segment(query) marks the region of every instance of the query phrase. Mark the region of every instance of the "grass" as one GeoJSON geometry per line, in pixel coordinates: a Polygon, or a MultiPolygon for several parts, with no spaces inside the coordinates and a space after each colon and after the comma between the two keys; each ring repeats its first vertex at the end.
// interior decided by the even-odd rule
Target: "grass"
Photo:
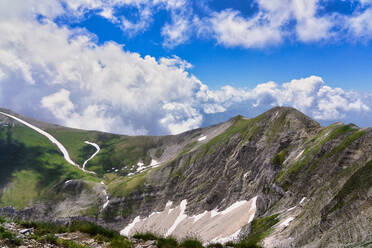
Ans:
{"type": "Polygon", "coordinates": [[[290,185],[288,181],[286,181],[287,177],[292,182],[303,168],[310,163],[319,152],[320,150],[327,142],[347,133],[352,133],[356,131],[352,125],[340,125],[334,124],[324,129],[316,136],[310,140],[309,140],[304,144],[308,145],[304,151],[301,157],[295,162],[282,170],[276,179],[277,183],[278,181],[284,189],[287,189],[290,185]]]}
{"type": "Polygon", "coordinates": [[[243,142],[255,136],[260,131],[260,127],[256,125],[258,121],[262,119],[263,115],[258,116],[258,117],[250,119],[246,119],[241,116],[235,117],[234,122],[228,129],[219,135],[215,137],[208,142],[200,146],[200,152],[196,155],[195,159],[206,153],[212,152],[215,148],[228,142],[232,136],[237,135],[241,137],[243,142]]]}
{"type": "Polygon", "coordinates": [[[278,215],[279,214],[275,214],[275,215],[264,217],[259,218],[255,218],[251,223],[251,230],[248,236],[233,246],[236,248],[245,248],[256,247],[260,247],[258,243],[266,237],[272,232],[272,228],[275,224],[279,222],[278,215]]]}
{"type": "Polygon", "coordinates": [[[73,232],[80,231],[80,232],[88,234],[93,237],[99,234],[107,238],[111,238],[110,239],[120,236],[120,234],[118,232],[111,230],[106,229],[100,226],[93,223],[87,222],[81,222],[77,221],[75,222],[74,222],[70,225],[68,230],[69,232],[73,232]]]}
{"type": "Polygon", "coordinates": [[[369,241],[364,241],[358,242],[345,246],[345,248],[350,248],[361,247],[365,247],[367,248],[371,246],[372,244],[372,240],[367,240],[369,241]]]}
{"type": "Polygon", "coordinates": [[[88,234],[91,237],[101,242],[109,242],[109,247],[114,248],[127,248],[131,247],[131,243],[126,237],[122,236],[117,232],[112,230],[106,229],[93,223],[76,221],[66,225],[61,225],[53,223],[45,222],[21,222],[19,223],[22,227],[27,228],[34,228],[34,239],[45,242],[58,244],[64,247],[75,248],[85,247],[70,241],[66,242],[66,240],[57,239],[54,234],[63,233],[79,232],[88,234]]]}
{"type": "Polygon", "coordinates": [[[158,240],[159,238],[159,236],[153,233],[149,232],[142,233],[138,232],[133,235],[133,238],[138,239],[145,240],[143,241],[154,240],[158,240]]]}
{"type": "Polygon", "coordinates": [[[178,247],[181,248],[203,248],[203,246],[202,242],[194,238],[187,238],[185,239],[180,243],[178,247]]]}
{"type": "Polygon", "coordinates": [[[275,120],[270,128],[266,133],[267,138],[268,136],[267,143],[271,143],[273,141],[277,138],[277,135],[282,129],[285,125],[287,113],[288,113],[288,110],[282,112],[279,117],[275,120]]]}
{"type": "Polygon", "coordinates": [[[13,127],[0,128],[0,163],[0,188],[2,188],[2,192],[0,200],[0,206],[12,206],[19,209],[29,206],[33,202],[48,198],[51,191],[55,186],[69,179],[82,179],[88,181],[98,182],[100,180],[92,175],[85,173],[79,169],[67,163],[58,149],[48,139],[28,127],[18,126],[13,127]]]}
{"type": "Polygon", "coordinates": [[[5,223],[7,220],[5,217],[1,216],[0,217],[0,224],[5,223]]]}
{"type": "MultiPolygon", "coordinates": [[[[149,149],[156,148],[162,144],[162,138],[158,138],[149,136],[132,136],[118,135],[93,131],[89,131],[63,128],[47,130],[51,134],[61,142],[68,150],[73,160],[75,159],[78,163],[82,164],[89,156],[95,152],[95,148],[84,143],[85,140],[97,143],[101,149],[99,153],[87,164],[87,168],[96,172],[99,176],[103,176],[107,171],[111,171],[113,168],[121,170],[122,169],[130,169],[131,166],[137,164],[138,161],[142,160],[146,165],[151,163],[151,159],[149,149]]],[[[155,157],[160,157],[165,150],[158,148],[155,153],[155,157]]]]}
{"type": "Polygon", "coordinates": [[[53,129],[46,130],[66,147],[73,161],[77,162],[78,164],[82,164],[92,154],[97,150],[93,146],[83,143],[86,141],[95,142],[100,132],[93,131],[89,131],[81,130],[66,128],[57,128],[53,129]]]}
{"type": "Polygon", "coordinates": [[[66,248],[85,248],[88,246],[78,244],[75,242],[70,240],[56,239],[56,244],[66,248]]]}
{"type": "Polygon", "coordinates": [[[273,164],[276,165],[280,166],[283,165],[283,164],[286,159],[288,155],[288,149],[284,149],[282,150],[277,154],[275,156],[272,161],[273,164]]]}
{"type": "Polygon", "coordinates": [[[156,246],[159,248],[174,248],[178,247],[178,242],[175,238],[171,237],[167,237],[165,238],[158,238],[157,243],[156,241],[156,246]]]}
{"type": "Polygon", "coordinates": [[[98,216],[99,212],[99,206],[95,205],[92,206],[86,209],[81,211],[81,214],[84,216],[94,217],[98,216]]]}
{"type": "Polygon", "coordinates": [[[164,149],[162,148],[157,148],[156,153],[155,151],[155,156],[156,158],[160,158],[163,154],[164,153],[164,149]]]}
{"type": "Polygon", "coordinates": [[[341,190],[339,191],[335,197],[336,202],[334,206],[330,209],[326,215],[330,214],[338,209],[343,207],[346,203],[347,198],[352,199],[357,198],[361,191],[367,192],[370,187],[372,187],[372,173],[371,175],[372,167],[372,159],[362,167],[355,172],[347,181],[343,186],[341,190]]]}
{"type": "Polygon", "coordinates": [[[315,161],[309,168],[309,170],[311,170],[315,168],[319,163],[322,159],[330,157],[343,151],[355,141],[362,137],[367,132],[359,130],[354,132],[353,132],[342,141],[339,145],[334,148],[329,152],[325,154],[315,161]]]}
{"type": "Polygon", "coordinates": [[[207,245],[207,248],[224,248],[225,246],[219,243],[211,243],[207,245]]]}
{"type": "Polygon", "coordinates": [[[15,234],[7,230],[1,226],[0,227],[0,240],[6,240],[7,242],[8,243],[13,246],[17,246],[17,247],[23,244],[23,243],[22,239],[18,238],[17,238],[15,234]]]}
{"type": "Polygon", "coordinates": [[[185,144],[184,150],[177,156],[180,157],[192,150],[197,144],[199,142],[195,141],[191,143],[190,143],[186,145],[185,144]]]}
{"type": "Polygon", "coordinates": [[[125,197],[129,195],[133,191],[142,189],[146,181],[146,178],[148,171],[144,171],[144,172],[134,175],[130,177],[120,177],[111,182],[108,186],[108,191],[109,191],[111,195],[118,197],[125,197]]]}
{"type": "Polygon", "coordinates": [[[2,202],[20,209],[24,208],[32,204],[33,200],[37,199],[39,194],[38,193],[37,184],[39,179],[39,175],[35,172],[31,170],[21,170],[13,173],[13,179],[10,185],[3,190],[0,201],[2,202]]]}

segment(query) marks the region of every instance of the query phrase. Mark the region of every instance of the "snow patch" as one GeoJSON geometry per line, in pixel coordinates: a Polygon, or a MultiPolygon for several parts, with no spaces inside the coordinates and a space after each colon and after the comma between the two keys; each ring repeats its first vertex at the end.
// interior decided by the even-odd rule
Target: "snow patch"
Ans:
{"type": "Polygon", "coordinates": [[[89,158],[85,161],[84,162],[82,167],[84,171],[85,169],[85,167],[88,162],[89,161],[95,157],[99,152],[100,151],[100,147],[95,143],[89,142],[90,141],[85,141],[84,143],[94,146],[96,148],[96,152],[89,158]]]}
{"type": "Polygon", "coordinates": [[[211,218],[215,217],[215,216],[219,215],[219,213],[216,207],[215,209],[211,210],[211,218]]]}
{"type": "Polygon", "coordinates": [[[137,164],[138,168],[137,168],[136,172],[140,172],[145,169],[147,168],[145,167],[143,162],[138,162],[137,164]]]}
{"type": "Polygon", "coordinates": [[[196,222],[205,216],[208,212],[209,211],[204,211],[203,213],[196,215],[192,216],[194,224],[196,222]]]}
{"type": "Polygon", "coordinates": [[[207,136],[203,135],[205,136],[201,136],[198,140],[200,142],[206,140],[207,136]]]}
{"type": "Polygon", "coordinates": [[[180,206],[180,213],[179,215],[173,224],[168,230],[165,236],[169,236],[184,219],[188,217],[187,216],[185,213],[187,202],[187,200],[182,200],[180,206]]]}
{"type": "Polygon", "coordinates": [[[159,165],[159,162],[153,159],[152,158],[150,166],[153,167],[157,167],[155,166],[159,165]]]}
{"type": "Polygon", "coordinates": [[[135,219],[120,232],[123,235],[129,236],[135,232],[135,229],[141,230],[144,228],[148,230],[149,226],[151,231],[157,232],[165,236],[172,235],[180,239],[187,236],[190,231],[196,233],[201,236],[199,237],[209,243],[217,241],[225,243],[237,238],[243,226],[250,222],[254,219],[256,211],[256,203],[257,197],[253,197],[250,201],[239,201],[222,211],[215,209],[211,211],[205,211],[199,214],[193,216],[189,216],[186,214],[187,200],[182,200],[178,206],[170,207],[174,204],[170,201],[167,202],[163,211],[159,212],[153,212],[148,216],[141,219],[138,217],[135,219]],[[226,224],[226,226],[221,226],[220,223],[226,224]],[[211,216],[217,216],[214,218],[211,216]]]}
{"type": "Polygon", "coordinates": [[[169,201],[166,203],[166,207],[170,207],[173,203],[172,201],[169,201]]]}
{"type": "Polygon", "coordinates": [[[149,216],[149,218],[153,216],[153,215],[160,214],[162,213],[160,212],[152,212],[149,216]]]}
{"type": "Polygon", "coordinates": [[[295,207],[292,207],[286,210],[287,212],[291,211],[297,207],[298,206],[293,206],[295,207]]]}
{"type": "Polygon", "coordinates": [[[230,241],[233,241],[238,239],[240,231],[242,230],[240,229],[238,230],[234,233],[229,236],[221,238],[216,238],[209,242],[209,243],[203,245],[207,245],[211,243],[219,243],[224,244],[230,241]]]}
{"type": "Polygon", "coordinates": [[[257,211],[257,196],[256,196],[253,198],[252,199],[253,202],[250,208],[250,211],[254,211],[254,214],[251,215],[249,220],[248,221],[249,224],[254,219],[256,211],[257,211]]]}
{"type": "Polygon", "coordinates": [[[301,205],[306,199],[306,197],[303,197],[300,202],[299,204],[301,205]]]}
{"type": "MultiPolygon", "coordinates": [[[[238,239],[241,228],[234,233],[228,236],[224,237],[218,237],[207,243],[222,243],[222,244],[238,239]]],[[[226,214],[241,206],[246,203],[248,202],[244,200],[245,201],[239,201],[235,203],[225,210],[221,212],[222,215],[226,214]]],[[[253,220],[255,216],[257,199],[257,195],[256,197],[252,198],[252,202],[253,201],[250,207],[249,211],[254,211],[252,215],[250,217],[247,223],[247,224],[253,221],[253,220]]]]}
{"type": "Polygon", "coordinates": [[[62,153],[66,161],[72,165],[77,166],[75,167],[81,168],[76,163],[72,161],[65,147],[56,139],[53,136],[39,128],[21,119],[6,113],[2,112],[0,112],[0,113],[17,121],[34,130],[48,138],[53,144],[55,144],[62,153]]]}
{"type": "Polygon", "coordinates": [[[295,160],[299,159],[303,153],[304,153],[305,149],[301,151],[295,158],[295,160]]]}
{"type": "Polygon", "coordinates": [[[295,217],[291,216],[287,218],[282,222],[280,224],[281,227],[287,227],[290,223],[291,222],[295,219],[293,218],[295,217]]]}
{"type": "Polygon", "coordinates": [[[230,212],[239,207],[248,202],[249,201],[244,200],[242,201],[240,201],[236,202],[226,209],[221,212],[222,215],[224,215],[230,212]]]}
{"type": "Polygon", "coordinates": [[[135,225],[137,223],[141,221],[141,220],[140,216],[137,216],[132,222],[123,229],[120,232],[121,235],[125,236],[129,236],[129,234],[131,230],[135,225]]]}
{"type": "Polygon", "coordinates": [[[109,197],[106,190],[103,190],[103,192],[105,196],[106,200],[104,204],[103,205],[103,209],[104,209],[108,206],[109,202],[109,197]]]}
{"type": "Polygon", "coordinates": [[[103,206],[103,210],[104,209],[108,206],[109,202],[108,197],[105,199],[107,199],[103,206]]]}
{"type": "Polygon", "coordinates": [[[211,216],[212,218],[216,216],[222,214],[220,215],[224,215],[243,205],[249,201],[244,200],[242,201],[240,201],[236,202],[224,210],[220,212],[216,209],[213,209],[211,212],[211,216]]]}

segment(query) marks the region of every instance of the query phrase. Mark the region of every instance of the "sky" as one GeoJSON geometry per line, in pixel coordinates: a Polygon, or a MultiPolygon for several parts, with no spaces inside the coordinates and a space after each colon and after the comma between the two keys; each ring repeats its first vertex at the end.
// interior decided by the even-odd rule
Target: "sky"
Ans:
{"type": "Polygon", "coordinates": [[[372,126],[372,0],[207,0],[203,1],[179,0],[1,0],[0,5],[0,106],[37,119],[71,127],[134,135],[152,135],[173,134],[227,120],[238,114],[248,117],[253,117],[275,106],[292,106],[324,125],[339,121],[356,124],[362,127],[372,126]]]}

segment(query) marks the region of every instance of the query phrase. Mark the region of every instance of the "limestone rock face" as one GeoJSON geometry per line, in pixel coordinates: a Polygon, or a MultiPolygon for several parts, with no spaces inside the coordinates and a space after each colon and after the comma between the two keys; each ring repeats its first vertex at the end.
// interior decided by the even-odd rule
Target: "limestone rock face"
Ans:
{"type": "MultiPolygon", "coordinates": [[[[102,177],[106,184],[92,183],[88,185],[82,181],[73,181],[69,184],[57,186],[53,192],[61,196],[53,201],[47,200],[39,202],[43,207],[38,216],[55,219],[88,218],[104,226],[129,234],[135,230],[146,231],[177,235],[188,232],[184,229],[201,234],[203,241],[225,241],[246,236],[255,231],[256,220],[276,219],[259,242],[265,247],[338,247],[362,244],[372,240],[372,128],[363,129],[351,124],[336,123],[327,127],[323,127],[313,120],[293,108],[276,107],[255,118],[249,119],[238,116],[225,123],[206,128],[194,130],[176,136],[152,137],[156,144],[149,149],[150,160],[158,159],[159,163],[147,163],[143,170],[120,177],[109,172],[102,177]],[[218,225],[225,226],[228,231],[219,233],[218,225]],[[88,215],[91,206],[97,206],[94,214],[88,215]],[[254,199],[254,212],[248,203],[254,199]],[[106,193],[109,200],[104,208],[106,193]],[[228,218],[223,217],[223,212],[230,214],[228,218]],[[212,235],[210,230],[215,230],[215,236],[212,235]],[[238,222],[245,215],[243,223],[238,222]],[[250,210],[252,214],[252,218],[247,214],[250,210]]],[[[15,215],[17,210],[3,210],[15,215]]],[[[106,156],[118,156],[115,152],[106,156]]]]}

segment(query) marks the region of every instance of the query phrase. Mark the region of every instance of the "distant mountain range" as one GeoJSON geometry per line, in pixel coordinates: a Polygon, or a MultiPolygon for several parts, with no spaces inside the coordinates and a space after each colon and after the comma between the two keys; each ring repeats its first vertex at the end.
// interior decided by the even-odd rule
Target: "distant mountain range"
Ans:
{"type": "Polygon", "coordinates": [[[67,128],[24,117],[6,109],[0,109],[0,215],[38,221],[58,221],[85,220],[119,231],[124,235],[132,235],[138,231],[151,231],[165,236],[170,235],[180,239],[192,235],[199,237],[205,244],[217,242],[223,243],[243,238],[249,239],[264,247],[367,247],[372,241],[372,128],[360,128],[352,124],[335,123],[327,127],[322,127],[315,121],[293,108],[276,107],[250,120],[239,115],[226,122],[209,127],[192,130],[178,135],[158,136],[129,136],[67,128]]]}

